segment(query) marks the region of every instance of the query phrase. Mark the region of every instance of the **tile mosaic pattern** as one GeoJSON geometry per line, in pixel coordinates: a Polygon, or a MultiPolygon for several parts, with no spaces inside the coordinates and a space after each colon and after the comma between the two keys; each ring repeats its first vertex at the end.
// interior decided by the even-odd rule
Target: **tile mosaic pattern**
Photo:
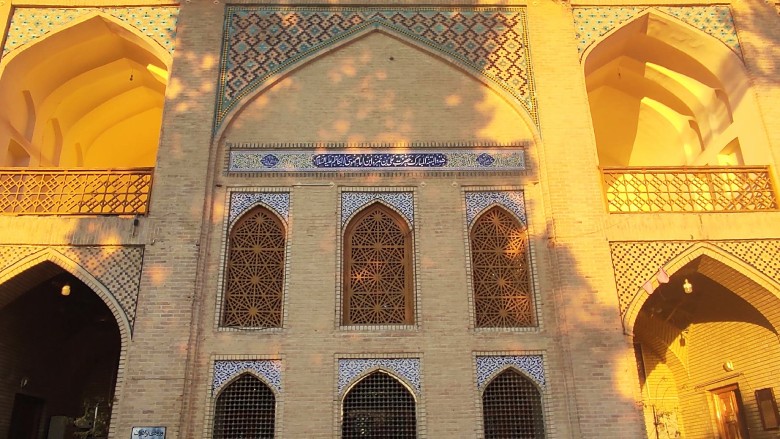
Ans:
{"type": "Polygon", "coordinates": [[[610,31],[647,10],[651,9],[676,18],[720,40],[741,57],[742,55],[730,9],[727,5],[708,5],[704,6],[657,6],[652,8],[647,6],[627,7],[579,7],[573,9],[575,27],[579,53],[581,54],[596,40],[610,31]]]}
{"type": "Polygon", "coordinates": [[[263,378],[278,393],[282,391],[281,374],[282,376],[282,368],[281,360],[216,360],[214,366],[214,375],[212,385],[212,390],[214,395],[228,382],[245,372],[250,371],[263,378]]]}
{"type": "Polygon", "coordinates": [[[480,389],[483,388],[494,375],[494,374],[508,366],[513,366],[524,373],[534,381],[543,389],[546,384],[543,359],[541,355],[520,355],[518,356],[476,356],[477,384],[480,389]]]}
{"type": "MultiPolygon", "coordinates": [[[[92,246],[88,247],[56,247],[52,249],[80,265],[106,287],[116,300],[125,314],[132,328],[134,324],[143,260],[143,247],[137,246],[92,246]]],[[[17,263],[18,261],[50,247],[34,246],[0,246],[0,272],[17,263]]]]}
{"type": "Polygon", "coordinates": [[[404,216],[412,228],[414,224],[414,216],[413,193],[409,192],[342,192],[341,197],[341,216],[342,226],[344,226],[353,214],[375,201],[379,200],[396,209],[400,214],[404,216]]]}
{"type": "Polygon", "coordinates": [[[136,28],[141,32],[155,41],[172,53],[174,48],[179,7],[142,7],[59,8],[15,7],[3,51],[4,55],[49,33],[64,27],[77,18],[96,12],[101,12],[114,17],[136,28]]]}
{"type": "Polygon", "coordinates": [[[421,391],[420,374],[420,362],[419,358],[401,358],[397,359],[384,358],[380,359],[338,359],[338,394],[341,395],[347,387],[351,385],[357,377],[369,370],[377,367],[391,372],[404,379],[413,386],[414,391],[419,395],[421,391]]]}
{"type": "Polygon", "coordinates": [[[468,191],[465,193],[466,205],[467,225],[470,228],[474,220],[483,212],[493,205],[500,205],[516,215],[523,224],[527,225],[527,217],[525,209],[523,191],[468,191]]]}
{"type": "MultiPolygon", "coordinates": [[[[653,242],[611,242],[610,247],[613,266],[619,299],[621,315],[624,315],[627,309],[637,294],[646,294],[642,288],[644,283],[655,277],[660,267],[664,266],[679,255],[687,251],[698,243],[686,241],[655,241],[653,242]]],[[[720,241],[708,243],[720,248],[751,265],[757,270],[772,279],[780,279],[780,240],[752,240],[750,241],[720,241]]]]}
{"type": "Polygon", "coordinates": [[[229,158],[229,172],[260,172],[354,171],[409,170],[420,169],[428,171],[484,170],[525,170],[525,158],[523,149],[505,148],[500,150],[487,150],[483,149],[469,150],[437,150],[433,151],[413,150],[402,153],[395,153],[387,151],[365,151],[345,153],[322,153],[299,151],[271,150],[231,150],[229,158]]]}
{"type": "Polygon", "coordinates": [[[287,222],[289,220],[290,198],[290,194],[281,192],[232,192],[230,196],[229,227],[244,213],[256,206],[260,204],[272,210],[287,222]]]}
{"type": "Polygon", "coordinates": [[[259,87],[270,77],[311,56],[319,51],[367,30],[382,29],[412,40],[452,60],[476,74],[483,75],[514,95],[536,122],[537,114],[527,38],[525,9],[517,7],[453,9],[429,8],[402,8],[395,9],[373,8],[277,7],[227,6],[221,69],[218,94],[219,99],[215,123],[215,132],[240,100],[259,87]]]}

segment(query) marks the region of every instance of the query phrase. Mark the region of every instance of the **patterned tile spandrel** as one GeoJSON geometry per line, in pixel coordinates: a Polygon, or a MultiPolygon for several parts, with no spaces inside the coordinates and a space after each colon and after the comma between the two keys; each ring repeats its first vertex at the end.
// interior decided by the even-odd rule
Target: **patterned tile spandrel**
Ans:
{"type": "Polygon", "coordinates": [[[415,393],[420,394],[421,390],[420,375],[420,362],[419,358],[401,358],[397,359],[389,358],[382,358],[378,359],[338,359],[338,392],[340,396],[347,387],[354,383],[355,379],[371,369],[380,368],[391,372],[399,377],[401,377],[413,386],[415,393]]]}
{"type": "Polygon", "coordinates": [[[342,227],[357,212],[375,201],[381,201],[394,208],[408,221],[412,227],[414,224],[414,201],[412,192],[342,192],[341,197],[341,215],[342,227]]]}
{"type": "Polygon", "coordinates": [[[255,206],[262,205],[269,208],[286,221],[289,221],[290,198],[290,194],[285,192],[232,192],[230,196],[230,208],[228,224],[232,226],[237,219],[243,214],[255,206]]]}
{"type": "Polygon", "coordinates": [[[214,376],[212,384],[212,391],[216,392],[220,389],[227,383],[245,372],[250,371],[263,378],[266,382],[272,386],[277,393],[282,391],[282,385],[281,381],[282,371],[282,367],[281,360],[216,360],[214,366],[214,376]]]}
{"type": "Polygon", "coordinates": [[[496,373],[508,366],[512,366],[523,372],[541,387],[544,388],[546,383],[543,359],[541,355],[519,355],[515,356],[476,356],[477,383],[479,388],[483,388],[496,373]]]}
{"type": "Polygon", "coordinates": [[[706,5],[704,6],[663,6],[649,7],[645,6],[627,7],[578,7],[573,9],[577,44],[580,55],[599,38],[617,27],[648,10],[661,13],[675,18],[720,40],[741,57],[742,55],[731,11],[727,5],[706,5]]]}
{"type": "Polygon", "coordinates": [[[488,149],[476,148],[472,150],[458,149],[425,150],[413,149],[400,154],[387,150],[372,150],[368,148],[358,151],[347,153],[331,152],[325,153],[310,151],[230,149],[228,172],[257,173],[273,172],[348,171],[382,171],[411,170],[438,171],[521,171],[526,169],[524,149],[520,148],[507,147],[499,149],[488,149]]]}
{"type": "Polygon", "coordinates": [[[327,48],[365,32],[381,29],[418,44],[423,48],[453,61],[476,75],[484,76],[517,99],[536,123],[537,107],[530,63],[525,9],[521,7],[461,8],[457,9],[429,8],[404,8],[392,9],[364,7],[358,8],[228,6],[224,30],[218,106],[215,118],[215,132],[222,124],[226,116],[246,97],[273,76],[327,48]]]}
{"type": "Polygon", "coordinates": [[[467,224],[470,228],[477,216],[493,205],[498,205],[503,207],[514,213],[523,224],[527,225],[527,220],[523,192],[521,191],[469,191],[465,193],[466,203],[467,224]]]}
{"type": "Polygon", "coordinates": [[[89,14],[102,13],[116,18],[137,29],[143,34],[154,40],[170,53],[174,51],[178,15],[179,11],[178,7],[140,7],[58,8],[15,7],[3,49],[3,55],[34,41],[52,32],[67,26],[75,20],[89,14]]]}

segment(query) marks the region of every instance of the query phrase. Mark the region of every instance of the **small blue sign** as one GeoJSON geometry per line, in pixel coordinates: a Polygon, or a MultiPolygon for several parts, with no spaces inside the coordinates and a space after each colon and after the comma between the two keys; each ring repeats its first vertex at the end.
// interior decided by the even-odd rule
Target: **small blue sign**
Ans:
{"type": "Polygon", "coordinates": [[[165,439],[166,433],[166,427],[133,427],[132,430],[131,439],[165,439]]]}

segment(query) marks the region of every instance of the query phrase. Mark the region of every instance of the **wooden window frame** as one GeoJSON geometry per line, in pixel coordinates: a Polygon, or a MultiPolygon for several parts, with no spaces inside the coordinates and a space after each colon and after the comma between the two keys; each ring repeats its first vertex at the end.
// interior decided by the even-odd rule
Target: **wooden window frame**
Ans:
{"type": "Polygon", "coordinates": [[[780,413],[778,413],[778,408],[772,387],[760,389],[755,391],[756,402],[763,429],[767,431],[780,429],[780,413]],[[772,415],[775,419],[767,419],[767,415],[772,415]]]}
{"type": "Polygon", "coordinates": [[[415,323],[415,301],[413,272],[414,266],[413,261],[412,236],[411,229],[399,213],[379,202],[374,202],[363,208],[352,218],[344,229],[343,240],[342,324],[343,326],[364,325],[372,326],[381,325],[411,325],[415,323]],[[353,234],[357,226],[361,224],[374,210],[378,209],[391,218],[403,235],[404,243],[404,255],[403,259],[404,277],[404,322],[365,323],[352,321],[350,302],[353,292],[351,271],[353,264],[352,256],[353,252],[352,241],[353,234]]]}

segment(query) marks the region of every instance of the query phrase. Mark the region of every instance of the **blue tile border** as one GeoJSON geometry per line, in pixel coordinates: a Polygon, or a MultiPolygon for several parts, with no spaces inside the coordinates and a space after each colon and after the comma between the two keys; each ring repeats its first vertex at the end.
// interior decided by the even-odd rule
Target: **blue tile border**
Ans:
{"type": "Polygon", "coordinates": [[[378,368],[391,372],[404,379],[413,386],[413,390],[418,394],[421,394],[420,371],[420,358],[392,358],[364,359],[360,358],[358,359],[338,359],[338,392],[340,396],[353,382],[367,371],[378,368]]]}
{"type": "Polygon", "coordinates": [[[515,355],[513,356],[476,356],[477,386],[481,389],[499,372],[508,366],[512,366],[523,372],[538,385],[543,389],[546,385],[543,356],[539,355],[515,355]]]}

